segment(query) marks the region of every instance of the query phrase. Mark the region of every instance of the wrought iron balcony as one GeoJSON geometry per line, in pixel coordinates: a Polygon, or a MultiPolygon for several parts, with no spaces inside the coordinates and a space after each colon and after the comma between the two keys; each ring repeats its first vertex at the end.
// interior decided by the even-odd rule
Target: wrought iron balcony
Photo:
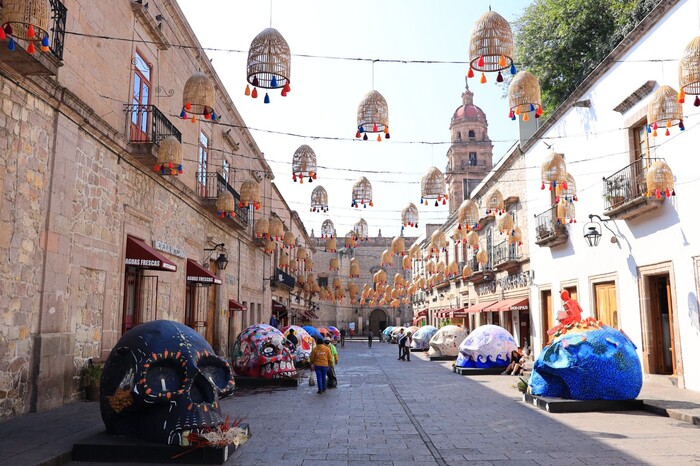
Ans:
{"type": "Polygon", "coordinates": [[[175,125],[154,105],[126,104],[125,110],[129,127],[129,142],[133,144],[154,145],[158,145],[164,139],[169,136],[174,136],[178,141],[182,142],[182,138],[181,133],[175,125]]]}
{"type": "Polygon", "coordinates": [[[240,197],[239,193],[228,183],[226,178],[221,173],[215,172],[197,172],[196,177],[197,191],[201,198],[205,200],[205,205],[212,210],[216,212],[216,200],[220,192],[227,190],[233,195],[235,202],[233,224],[245,230],[248,226],[249,207],[239,207],[240,197]]]}
{"type": "Polygon", "coordinates": [[[547,247],[554,247],[568,242],[568,230],[565,225],[560,222],[556,216],[556,206],[553,206],[542,213],[535,215],[536,231],[536,238],[535,243],[540,246],[547,247]]]}
{"type": "Polygon", "coordinates": [[[646,197],[647,192],[646,177],[648,168],[653,162],[664,159],[654,158],[646,158],[637,160],[610,176],[603,178],[604,184],[604,214],[611,218],[628,220],[643,215],[660,207],[664,201],[664,196],[660,199],[646,197]]]}
{"type": "Polygon", "coordinates": [[[274,277],[272,277],[271,284],[272,287],[284,286],[289,288],[291,291],[295,286],[295,278],[291,275],[283,271],[282,269],[276,268],[274,277]]]}
{"type": "MultiPolygon", "coordinates": [[[[13,52],[5,46],[0,47],[0,61],[24,76],[33,75],[49,75],[56,76],[62,63],[65,38],[67,10],[60,0],[49,0],[51,11],[51,27],[49,31],[49,52],[38,52],[31,54],[26,52],[27,43],[22,40],[16,41],[16,48],[13,52]]],[[[0,5],[0,16],[3,10],[0,5]]],[[[38,44],[34,43],[38,50],[38,44]]]]}
{"type": "Polygon", "coordinates": [[[494,247],[493,252],[493,260],[494,266],[498,269],[507,269],[517,267],[521,258],[521,255],[517,244],[509,244],[505,240],[494,247]]]}

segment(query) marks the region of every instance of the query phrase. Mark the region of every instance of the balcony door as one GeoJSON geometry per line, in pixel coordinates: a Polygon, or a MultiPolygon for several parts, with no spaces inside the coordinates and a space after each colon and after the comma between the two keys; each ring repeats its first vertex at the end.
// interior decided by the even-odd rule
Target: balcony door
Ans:
{"type": "Polygon", "coordinates": [[[132,95],[132,102],[134,109],[131,116],[130,137],[130,141],[148,142],[148,124],[150,115],[148,109],[150,103],[151,85],[152,65],[148,63],[140,53],[136,51],[133,61],[134,67],[132,95]]]}
{"type": "Polygon", "coordinates": [[[208,177],[209,145],[209,138],[204,132],[200,132],[199,138],[198,151],[197,183],[199,193],[201,197],[208,197],[213,196],[217,193],[208,193],[207,181],[208,177]]]}

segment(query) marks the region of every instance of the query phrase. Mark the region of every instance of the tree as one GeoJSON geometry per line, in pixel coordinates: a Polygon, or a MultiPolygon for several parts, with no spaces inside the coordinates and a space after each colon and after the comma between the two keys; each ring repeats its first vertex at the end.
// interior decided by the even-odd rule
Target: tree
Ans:
{"type": "Polygon", "coordinates": [[[619,43],[661,0],[534,0],[514,24],[514,32],[516,47],[516,61],[522,69],[526,69],[539,78],[542,93],[542,99],[545,115],[551,114],[619,43]]]}

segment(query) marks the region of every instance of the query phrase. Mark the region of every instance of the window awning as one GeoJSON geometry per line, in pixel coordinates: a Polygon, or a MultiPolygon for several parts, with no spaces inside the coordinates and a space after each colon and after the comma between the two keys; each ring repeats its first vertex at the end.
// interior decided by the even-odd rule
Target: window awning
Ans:
{"type": "Polygon", "coordinates": [[[125,256],[125,265],[143,269],[170,271],[170,272],[177,272],[177,265],[166,258],[152,247],[147,245],[144,241],[138,239],[131,236],[127,236],[127,240],[125,256]]]}
{"type": "Polygon", "coordinates": [[[206,284],[210,285],[212,284],[221,285],[222,283],[221,279],[203,267],[198,263],[191,259],[187,259],[187,282],[206,284]]]}
{"type": "Polygon", "coordinates": [[[272,299],[272,310],[276,312],[285,312],[287,311],[287,307],[278,301],[274,299],[272,299]]]}
{"type": "Polygon", "coordinates": [[[428,309],[424,309],[420,311],[415,315],[415,318],[419,318],[425,316],[427,316],[428,312],[428,309]]]}
{"type": "Polygon", "coordinates": [[[495,305],[487,310],[491,311],[512,311],[529,310],[529,297],[522,297],[520,298],[513,298],[500,301],[495,305]]]}
{"type": "Polygon", "coordinates": [[[306,310],[304,313],[305,316],[309,319],[318,319],[318,316],[311,310],[306,310]]]}
{"type": "Polygon", "coordinates": [[[229,312],[238,311],[246,311],[246,307],[242,305],[236,301],[232,299],[229,299],[229,312]]]}
{"type": "Polygon", "coordinates": [[[486,311],[491,306],[497,303],[497,301],[488,301],[486,302],[478,303],[467,309],[466,312],[471,313],[477,313],[486,311]]]}

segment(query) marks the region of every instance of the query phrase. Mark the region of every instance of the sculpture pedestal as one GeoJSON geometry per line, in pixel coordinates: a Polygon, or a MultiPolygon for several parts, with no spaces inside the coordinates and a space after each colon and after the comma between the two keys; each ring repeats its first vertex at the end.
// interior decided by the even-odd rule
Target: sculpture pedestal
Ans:
{"type": "Polygon", "coordinates": [[[455,366],[453,370],[457,374],[465,376],[480,375],[500,375],[505,369],[505,367],[497,368],[473,368],[459,367],[455,366]]]}
{"type": "Polygon", "coordinates": [[[272,387],[295,387],[299,386],[299,378],[286,378],[270,379],[250,377],[240,376],[234,376],[236,385],[236,387],[243,388],[272,387]]]}
{"type": "Polygon", "coordinates": [[[430,359],[430,361],[452,361],[456,360],[457,356],[431,356],[430,359]]]}
{"type": "Polygon", "coordinates": [[[643,400],[638,399],[624,400],[576,400],[546,397],[524,393],[523,396],[523,401],[551,413],[578,412],[624,411],[644,410],[644,405],[643,400]]]}

